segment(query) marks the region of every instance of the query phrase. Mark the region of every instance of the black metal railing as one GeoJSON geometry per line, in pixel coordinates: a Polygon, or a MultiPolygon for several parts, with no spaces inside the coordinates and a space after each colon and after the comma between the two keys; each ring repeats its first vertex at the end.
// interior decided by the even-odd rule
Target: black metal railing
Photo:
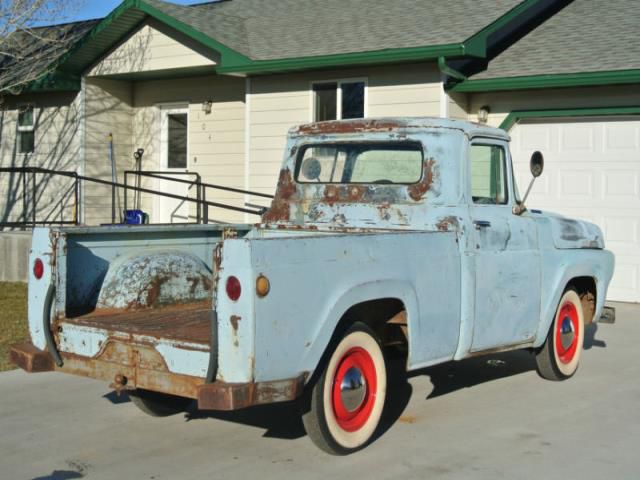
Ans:
{"type": "Polygon", "coordinates": [[[111,188],[111,224],[123,223],[121,216],[128,207],[128,192],[136,192],[135,203],[141,205],[140,194],[144,193],[155,196],[174,199],[196,205],[196,221],[191,223],[205,224],[210,222],[209,211],[210,207],[261,216],[265,212],[262,207],[252,205],[246,208],[215,201],[207,200],[207,190],[224,191],[271,199],[272,195],[202,182],[200,174],[193,172],[137,171],[127,170],[124,174],[124,183],[117,182],[81,175],[76,172],[55,170],[36,167],[0,167],[0,174],[19,174],[22,187],[22,212],[20,221],[0,221],[0,228],[22,228],[40,225],[78,225],[80,218],[80,209],[83,183],[105,185],[111,188]],[[73,184],[73,220],[64,220],[64,208],[61,209],[60,219],[38,219],[38,195],[43,189],[38,189],[37,175],[72,178],[73,184]],[[196,198],[152,189],[141,186],[141,177],[148,177],[187,185],[196,187],[196,198]],[[123,190],[124,209],[118,208],[118,188],[123,190]],[[172,177],[172,175],[190,175],[195,177],[191,180],[172,177]],[[131,175],[137,176],[136,185],[129,185],[128,180],[131,175]]]}

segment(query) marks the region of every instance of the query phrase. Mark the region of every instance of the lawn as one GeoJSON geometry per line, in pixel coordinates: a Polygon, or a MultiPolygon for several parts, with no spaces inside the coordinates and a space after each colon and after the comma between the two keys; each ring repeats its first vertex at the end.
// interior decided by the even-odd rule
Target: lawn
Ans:
{"type": "Polygon", "coordinates": [[[28,339],[27,318],[27,285],[23,283],[0,282],[0,371],[9,370],[15,368],[8,360],[9,349],[10,345],[24,341],[28,339]]]}

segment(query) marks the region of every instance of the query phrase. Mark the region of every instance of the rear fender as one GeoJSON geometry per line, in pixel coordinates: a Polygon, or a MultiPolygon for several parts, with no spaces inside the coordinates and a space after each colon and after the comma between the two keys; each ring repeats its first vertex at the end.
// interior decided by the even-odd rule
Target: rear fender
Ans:
{"type": "Polygon", "coordinates": [[[382,299],[396,299],[402,302],[406,310],[409,340],[409,364],[411,364],[411,357],[412,347],[420,336],[417,330],[418,326],[419,310],[416,293],[412,284],[408,282],[399,280],[383,280],[357,285],[343,293],[321,318],[325,319],[323,323],[319,325],[315,332],[313,341],[302,360],[300,371],[310,372],[309,379],[318,367],[336,331],[341,320],[350,308],[364,302],[382,299]]]}

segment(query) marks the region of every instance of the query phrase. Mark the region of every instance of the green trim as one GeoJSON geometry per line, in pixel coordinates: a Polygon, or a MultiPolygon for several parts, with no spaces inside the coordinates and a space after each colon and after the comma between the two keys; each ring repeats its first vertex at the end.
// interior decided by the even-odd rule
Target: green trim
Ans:
{"type": "Polygon", "coordinates": [[[467,80],[452,87],[451,91],[462,92],[481,92],[532,89],[592,86],[640,83],[640,68],[631,70],[624,70],[600,72],[591,72],[567,74],[542,75],[488,79],[467,80]]]}
{"type": "Polygon", "coordinates": [[[515,7],[463,42],[466,54],[482,58],[486,58],[487,45],[489,37],[498,30],[505,26],[530,8],[534,6],[542,0],[525,0],[515,7]]]}
{"type": "Polygon", "coordinates": [[[513,111],[504,119],[499,128],[509,131],[515,124],[524,119],[537,118],[579,117],[590,116],[609,116],[632,115],[640,115],[640,106],[634,106],[630,107],[609,107],[587,108],[563,109],[533,110],[513,111]]]}
{"type": "Polygon", "coordinates": [[[388,63],[396,63],[410,61],[435,59],[441,56],[463,56],[465,51],[463,44],[446,44],[445,45],[421,47],[390,49],[330,55],[270,60],[251,60],[247,62],[224,64],[215,70],[221,74],[248,74],[269,73],[302,70],[317,68],[338,67],[353,65],[388,63]]]}
{"type": "Polygon", "coordinates": [[[440,71],[445,75],[460,81],[466,80],[467,78],[465,75],[449,66],[446,62],[446,58],[443,56],[438,57],[438,66],[440,71]]]}

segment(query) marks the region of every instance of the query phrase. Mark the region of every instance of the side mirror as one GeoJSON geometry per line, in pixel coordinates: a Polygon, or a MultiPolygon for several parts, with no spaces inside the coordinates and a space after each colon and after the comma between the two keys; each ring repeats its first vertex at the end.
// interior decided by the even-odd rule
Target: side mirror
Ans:
{"type": "Polygon", "coordinates": [[[543,154],[539,151],[535,151],[532,155],[530,159],[530,170],[533,177],[521,202],[513,206],[513,213],[516,215],[521,215],[526,209],[525,202],[537,177],[541,175],[544,169],[544,159],[543,154]]]}
{"type": "Polygon", "coordinates": [[[539,151],[535,151],[532,155],[530,161],[530,170],[533,177],[535,178],[539,177],[542,173],[544,169],[544,159],[543,154],[539,151]]]}

